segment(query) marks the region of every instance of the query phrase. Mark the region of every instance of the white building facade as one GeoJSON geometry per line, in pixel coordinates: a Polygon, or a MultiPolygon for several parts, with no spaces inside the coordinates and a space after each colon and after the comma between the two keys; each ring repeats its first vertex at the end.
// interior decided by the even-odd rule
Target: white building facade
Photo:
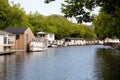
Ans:
{"type": "Polygon", "coordinates": [[[0,29],[0,52],[11,51],[11,47],[14,46],[15,42],[15,35],[12,34],[8,32],[2,31],[0,29]]]}
{"type": "Polygon", "coordinates": [[[85,45],[86,44],[86,40],[82,38],[65,38],[65,42],[66,42],[68,46],[79,45],[85,45]]]}
{"type": "Polygon", "coordinates": [[[45,32],[37,32],[36,35],[37,38],[44,38],[50,41],[54,41],[55,39],[55,35],[53,33],[45,32]]]}
{"type": "Polygon", "coordinates": [[[107,37],[104,41],[104,43],[120,43],[120,40],[117,38],[112,39],[108,38],[107,37]]]}
{"type": "Polygon", "coordinates": [[[37,32],[36,35],[37,38],[43,38],[48,40],[48,46],[54,42],[55,40],[55,35],[53,33],[47,32],[37,32]]]}

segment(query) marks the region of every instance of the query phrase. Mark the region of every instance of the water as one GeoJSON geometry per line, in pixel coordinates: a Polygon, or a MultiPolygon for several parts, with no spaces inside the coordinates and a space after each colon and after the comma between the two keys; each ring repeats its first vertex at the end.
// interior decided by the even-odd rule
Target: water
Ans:
{"type": "Polygon", "coordinates": [[[8,55],[1,55],[0,58],[0,80],[120,80],[119,78],[120,74],[119,75],[120,69],[120,52],[107,46],[97,45],[90,45],[88,46],[74,46],[68,47],[50,48],[44,52],[34,52],[32,53],[18,52],[14,54],[8,55]]]}

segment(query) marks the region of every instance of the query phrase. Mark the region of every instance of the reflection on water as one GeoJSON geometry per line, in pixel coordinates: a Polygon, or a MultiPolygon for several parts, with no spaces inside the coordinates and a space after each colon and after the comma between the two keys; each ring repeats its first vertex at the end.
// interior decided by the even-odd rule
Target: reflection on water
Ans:
{"type": "Polygon", "coordinates": [[[98,79],[99,80],[120,80],[120,51],[114,50],[110,48],[108,49],[101,48],[103,49],[98,49],[97,52],[97,60],[98,60],[96,64],[97,70],[96,71],[98,79]]]}
{"type": "Polygon", "coordinates": [[[8,55],[1,55],[0,58],[0,80],[118,80],[119,78],[120,59],[119,56],[120,56],[119,52],[114,50],[105,46],[101,46],[95,45],[97,46],[79,46],[67,47],[53,48],[49,48],[47,51],[43,52],[36,52],[32,53],[18,52],[14,54],[8,55]]]}

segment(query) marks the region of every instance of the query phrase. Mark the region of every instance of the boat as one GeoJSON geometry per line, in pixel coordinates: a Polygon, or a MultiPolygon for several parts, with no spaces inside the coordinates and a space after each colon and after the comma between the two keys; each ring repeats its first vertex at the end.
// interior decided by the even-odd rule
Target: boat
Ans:
{"type": "Polygon", "coordinates": [[[51,44],[50,47],[55,48],[59,46],[56,44],[51,44]]]}
{"type": "Polygon", "coordinates": [[[37,51],[43,51],[47,50],[48,46],[47,45],[47,40],[43,38],[37,38],[33,40],[32,40],[29,45],[29,51],[34,51],[32,52],[37,51]]]}
{"type": "Polygon", "coordinates": [[[54,40],[50,45],[49,43],[49,47],[56,48],[54,47],[58,47],[57,43],[58,42],[54,40]]]}

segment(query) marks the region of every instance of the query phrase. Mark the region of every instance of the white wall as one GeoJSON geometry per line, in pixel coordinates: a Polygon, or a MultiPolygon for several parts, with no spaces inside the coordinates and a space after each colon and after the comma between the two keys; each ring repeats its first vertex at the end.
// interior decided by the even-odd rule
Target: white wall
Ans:
{"type": "Polygon", "coordinates": [[[53,34],[47,34],[47,39],[51,41],[54,41],[55,39],[55,35],[53,34]]]}
{"type": "Polygon", "coordinates": [[[0,35],[0,45],[3,45],[4,41],[4,36],[2,35],[0,35]]]}
{"type": "Polygon", "coordinates": [[[4,51],[3,50],[3,44],[4,42],[3,35],[0,35],[0,52],[4,51]]]}
{"type": "Polygon", "coordinates": [[[71,40],[67,42],[69,46],[70,45],[85,45],[86,43],[86,41],[84,40],[71,40]]]}

